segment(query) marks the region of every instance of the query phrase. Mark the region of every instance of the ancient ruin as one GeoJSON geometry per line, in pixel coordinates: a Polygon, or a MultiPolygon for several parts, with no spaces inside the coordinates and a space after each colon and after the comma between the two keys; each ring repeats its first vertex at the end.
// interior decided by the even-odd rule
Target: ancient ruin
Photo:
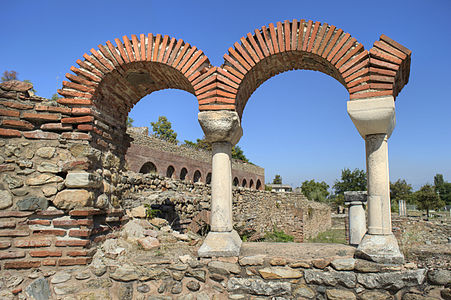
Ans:
{"type": "Polygon", "coordinates": [[[170,299],[179,295],[200,299],[271,297],[313,299],[392,299],[395,294],[408,299],[434,291],[449,300],[451,292],[446,286],[451,276],[450,271],[419,269],[413,264],[404,264],[404,257],[392,232],[389,189],[388,140],[395,126],[395,98],[409,80],[411,51],[383,34],[369,51],[347,32],[326,23],[293,20],[262,27],[243,37],[229,49],[222,66],[212,66],[203,52],[187,42],[159,34],[141,34],[101,44],[76,62],[59,92],[63,97],[55,102],[33,95],[30,84],[14,81],[0,83],[0,174],[0,265],[7,282],[0,285],[2,298],[33,297],[46,300],[53,295],[66,299],[72,294],[79,299],[170,299]],[[320,71],[338,80],[350,92],[346,110],[366,144],[368,184],[367,208],[368,216],[367,229],[357,248],[346,245],[267,244],[243,243],[234,226],[234,222],[266,227],[265,221],[285,222],[285,230],[303,228],[299,234],[299,241],[308,233],[330,225],[330,212],[321,204],[312,204],[289,193],[280,199],[268,192],[242,187],[233,189],[231,150],[245,132],[241,126],[241,118],[249,97],[266,79],[294,68],[320,71]],[[198,120],[208,141],[212,143],[211,187],[201,182],[185,182],[153,174],[138,174],[125,170],[125,159],[131,140],[126,131],[126,119],[133,106],[143,97],[155,91],[169,88],[182,89],[196,96],[199,107],[198,120]],[[139,193],[145,198],[155,194],[169,200],[158,205],[172,207],[179,214],[177,228],[170,228],[168,220],[160,219],[154,224],[127,215],[125,209],[134,209],[139,193]],[[196,217],[196,212],[209,218],[210,231],[204,240],[191,231],[183,233],[196,217]],[[195,194],[189,201],[177,196],[180,191],[195,194]],[[167,253],[150,252],[167,242],[167,253]],[[276,208],[259,207],[262,203],[275,203],[276,208]],[[35,270],[22,284],[23,278],[30,270],[35,270]]]}

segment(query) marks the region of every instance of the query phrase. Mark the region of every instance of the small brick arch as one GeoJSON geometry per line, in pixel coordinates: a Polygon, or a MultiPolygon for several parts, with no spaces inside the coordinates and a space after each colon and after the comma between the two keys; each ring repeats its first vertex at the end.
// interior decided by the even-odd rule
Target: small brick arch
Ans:
{"type": "Polygon", "coordinates": [[[157,173],[158,171],[156,165],[152,162],[149,161],[149,162],[144,163],[140,169],[139,173],[147,174],[150,173],[157,173]]]}
{"type": "Polygon", "coordinates": [[[175,168],[172,165],[168,166],[168,167],[166,171],[166,177],[171,178],[173,178],[175,172],[175,168]]]}
{"type": "Polygon", "coordinates": [[[247,182],[246,179],[243,179],[242,182],[242,187],[246,187],[247,186],[247,182]]]}
{"type": "Polygon", "coordinates": [[[249,188],[253,188],[254,183],[255,182],[251,179],[249,183],[249,188]]]}
{"type": "Polygon", "coordinates": [[[188,173],[188,172],[187,168],[183,167],[180,172],[180,174],[179,179],[184,180],[185,180],[188,173]]]}
{"type": "Polygon", "coordinates": [[[193,182],[199,182],[202,176],[200,171],[198,170],[196,170],[193,175],[193,182]]]}

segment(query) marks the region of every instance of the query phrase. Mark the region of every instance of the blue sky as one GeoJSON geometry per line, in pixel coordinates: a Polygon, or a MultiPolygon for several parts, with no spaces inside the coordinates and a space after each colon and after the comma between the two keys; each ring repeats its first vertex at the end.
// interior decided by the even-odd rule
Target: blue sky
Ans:
{"type": "MultiPolygon", "coordinates": [[[[447,181],[451,181],[451,97],[449,93],[451,62],[448,54],[451,47],[451,0],[411,1],[218,1],[28,1],[16,0],[2,2],[2,38],[0,44],[0,71],[17,70],[20,79],[31,79],[39,96],[51,97],[60,86],[71,65],[85,53],[109,40],[127,35],[153,32],[180,38],[204,51],[213,65],[220,66],[227,49],[248,32],[272,22],[295,19],[309,19],[334,25],[348,32],[368,49],[383,33],[412,50],[410,81],[396,99],[397,125],[389,142],[390,176],[392,182],[402,177],[416,189],[427,182],[432,183],[435,173],[442,173],[447,181]]],[[[312,179],[324,181],[331,185],[339,177],[343,168],[365,168],[364,142],[357,132],[346,112],[347,90],[334,79],[319,72],[300,70],[277,75],[260,86],[251,97],[244,111],[242,122],[244,134],[239,144],[251,161],[265,168],[267,182],[271,181],[275,174],[280,174],[284,182],[298,187],[302,181],[312,179]]],[[[142,99],[130,113],[135,126],[147,126],[161,115],[166,115],[172,123],[180,141],[200,138],[203,134],[197,121],[198,106],[195,97],[187,92],[176,90],[164,90],[149,95],[142,99]]]]}

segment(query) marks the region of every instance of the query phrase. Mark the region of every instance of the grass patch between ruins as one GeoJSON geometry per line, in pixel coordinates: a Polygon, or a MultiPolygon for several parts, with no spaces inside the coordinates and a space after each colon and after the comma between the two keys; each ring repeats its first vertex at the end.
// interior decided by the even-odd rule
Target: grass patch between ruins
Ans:
{"type": "Polygon", "coordinates": [[[329,243],[346,244],[346,240],[345,231],[344,229],[336,228],[335,229],[331,229],[324,232],[318,234],[316,237],[308,239],[304,242],[313,243],[329,243]]]}

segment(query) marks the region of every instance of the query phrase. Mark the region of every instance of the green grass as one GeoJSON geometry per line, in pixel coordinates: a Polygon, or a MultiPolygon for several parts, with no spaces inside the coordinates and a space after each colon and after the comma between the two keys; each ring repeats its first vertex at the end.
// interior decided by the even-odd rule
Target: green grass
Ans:
{"type": "Polygon", "coordinates": [[[280,231],[275,227],[274,226],[273,231],[269,232],[266,232],[264,240],[266,242],[292,242],[294,241],[294,237],[285,233],[281,230],[280,231]]]}
{"type": "Polygon", "coordinates": [[[306,240],[307,243],[329,243],[346,244],[345,230],[343,229],[331,229],[329,230],[321,233],[317,236],[313,238],[306,240]]]}

